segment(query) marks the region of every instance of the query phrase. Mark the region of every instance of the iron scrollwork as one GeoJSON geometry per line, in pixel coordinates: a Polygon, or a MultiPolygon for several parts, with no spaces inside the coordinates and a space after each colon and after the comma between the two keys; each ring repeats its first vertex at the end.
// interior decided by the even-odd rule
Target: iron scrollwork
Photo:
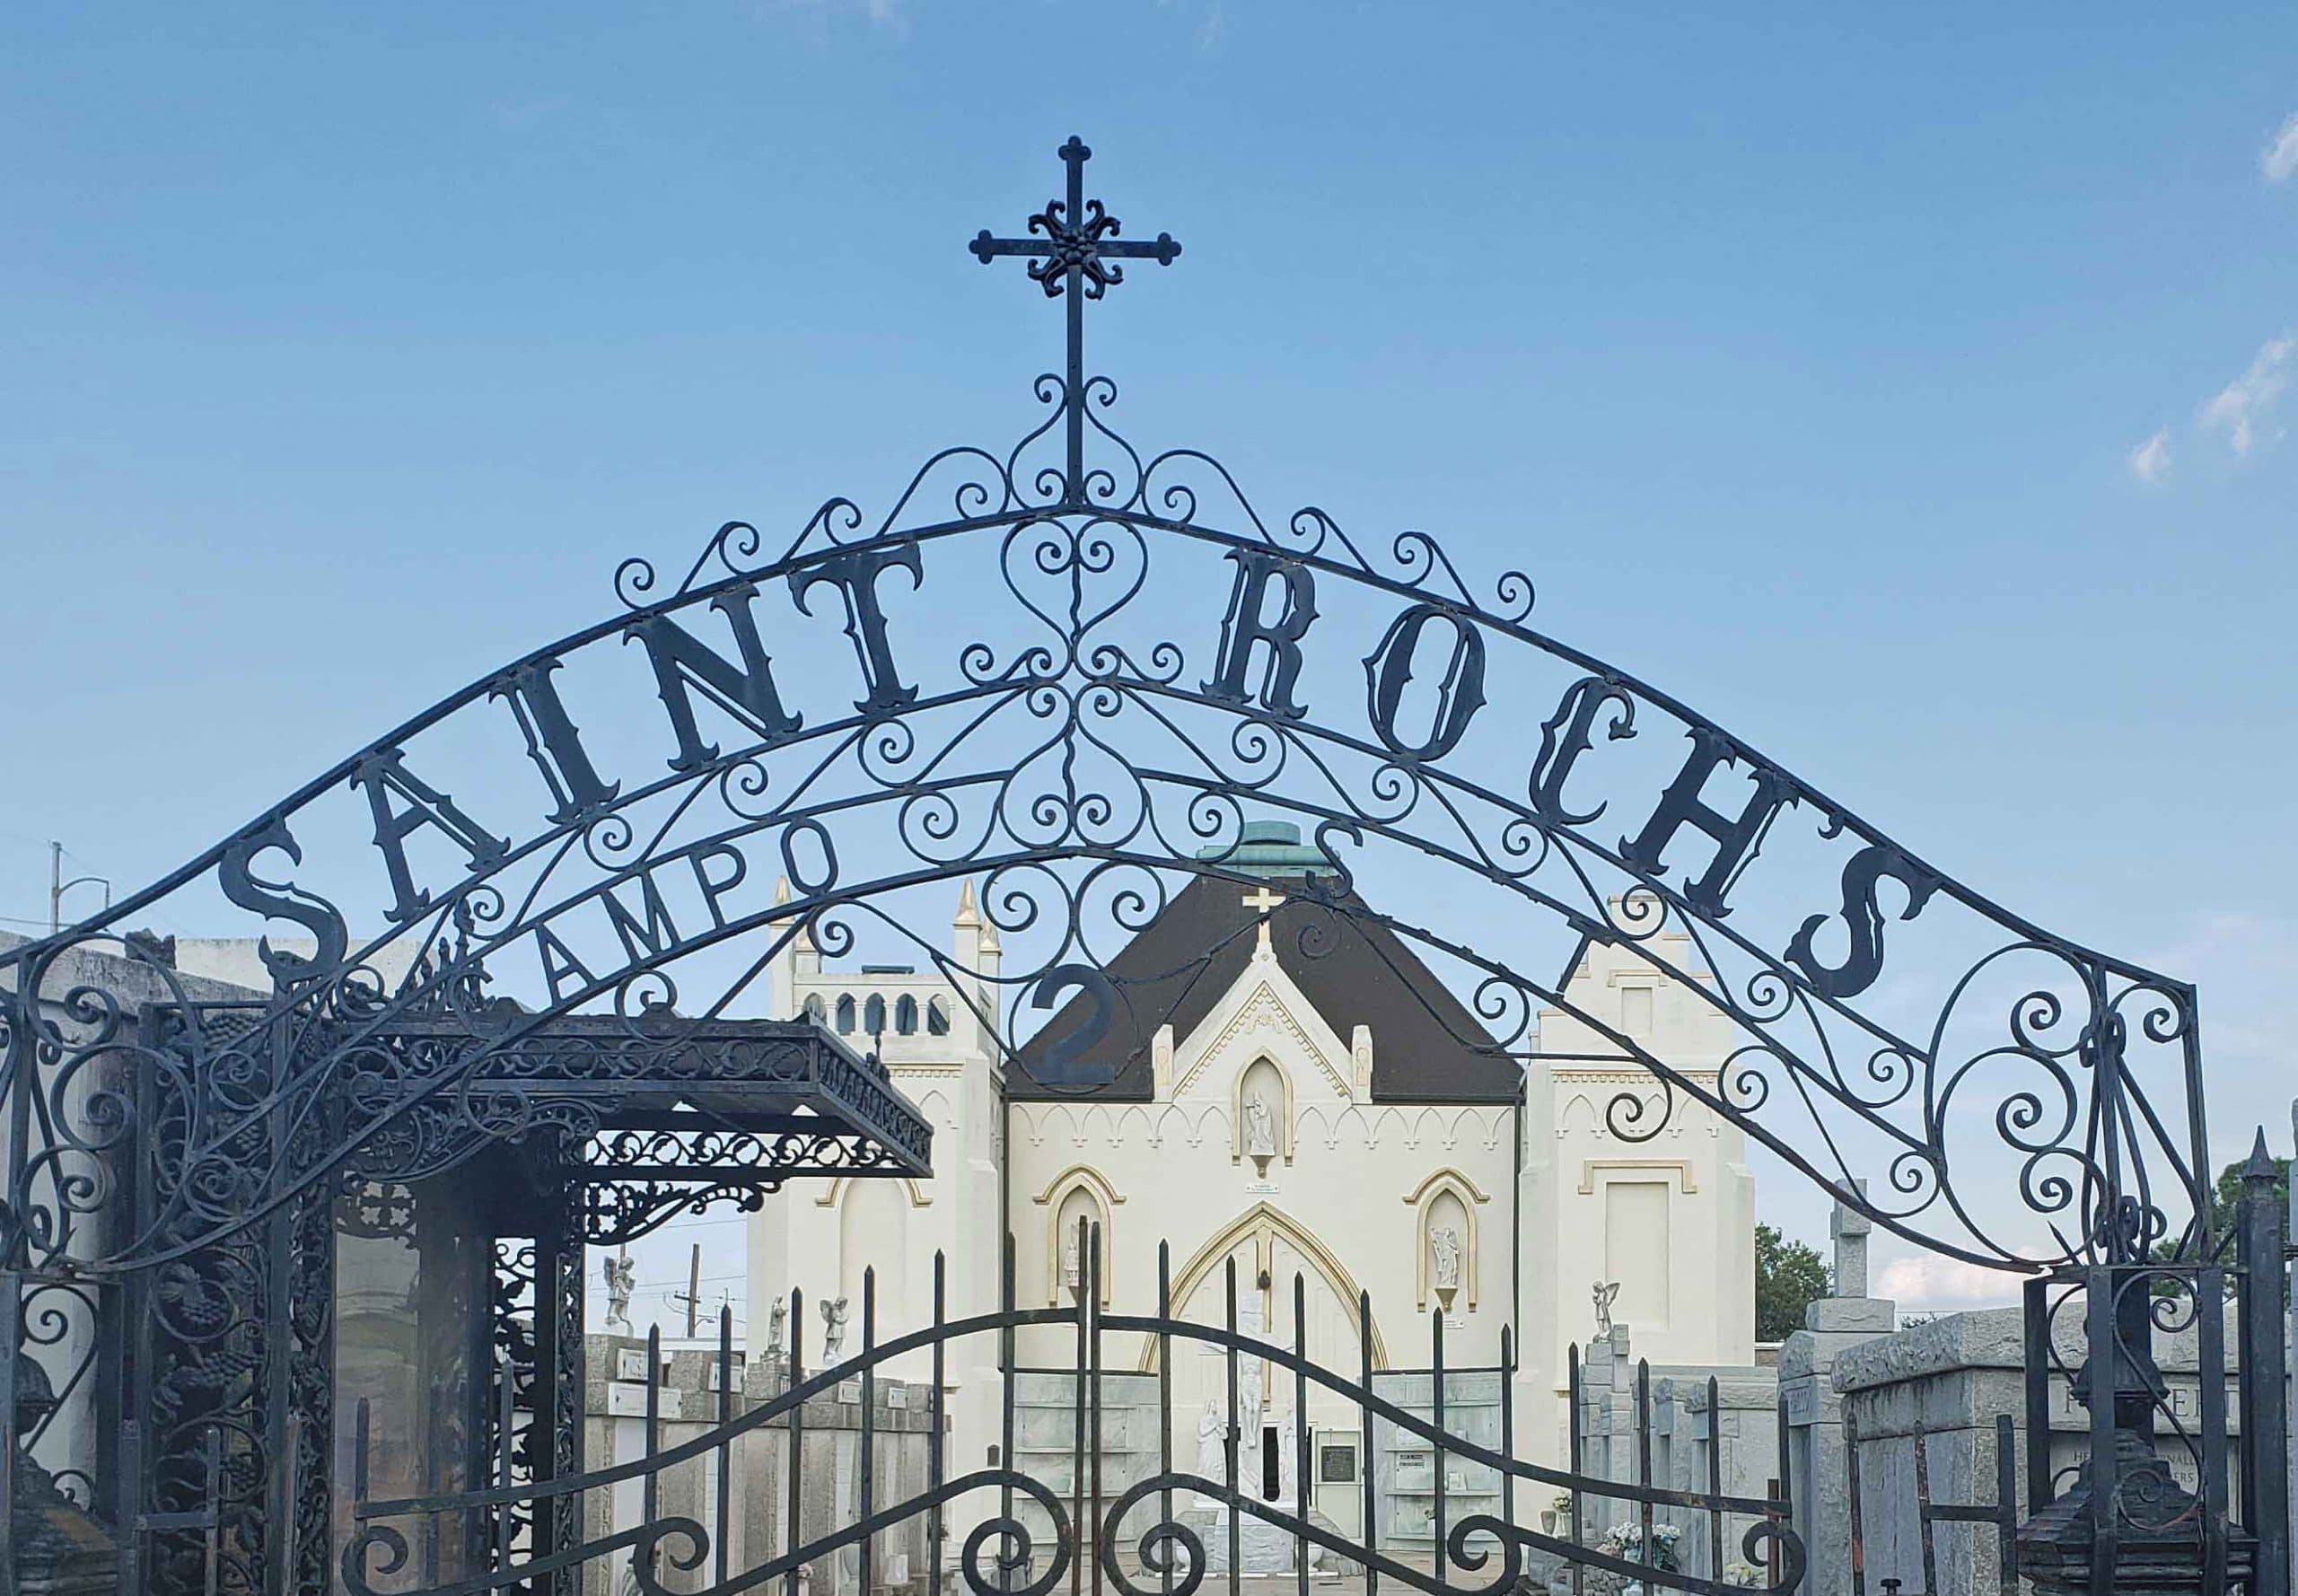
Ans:
{"type": "Polygon", "coordinates": [[[682,1214],[702,1214],[721,1204],[752,1213],[792,1178],[906,1173],[908,1168],[880,1144],[841,1129],[797,1129],[771,1133],[722,1128],[615,1130],[591,1138],[565,1175],[583,1190],[583,1239],[587,1245],[611,1247],[639,1240],[682,1214]]]}
{"type": "MultiPolygon", "coordinates": [[[[1531,628],[1532,583],[1511,571],[1483,592],[1422,532],[1368,550],[1321,508],[1267,520],[1212,456],[1187,448],[1145,454],[1109,425],[1115,386],[1083,373],[1079,321],[1068,373],[1039,380],[1046,416],[1009,449],[948,449],[930,459],[877,523],[835,498],[777,549],[749,523],[728,523],[676,583],[636,558],[616,573],[627,610],[440,703],[96,924],[10,952],[12,1090],[36,1092],[49,1140],[11,1171],[6,1223],[31,1253],[56,1258],[103,1190],[101,1150],[132,1124],[127,1102],[82,1085],[89,1059],[133,1053],[123,1011],[97,987],[58,987],[77,951],[113,946],[163,984],[170,974],[108,929],[204,883],[263,922],[311,932],[311,953],[268,953],[279,992],[247,1047],[206,1044],[180,1062],[215,1088],[181,1140],[186,1193],[248,1186],[206,1210],[209,1232],[254,1219],[332,1162],[384,1179],[435,1166],[446,1141],[525,1133],[536,1109],[521,1042],[559,1012],[601,1006],[623,1024],[631,1065],[668,1053],[671,1007],[711,1016],[755,989],[755,966],[691,992],[697,953],[745,935],[837,953],[859,934],[909,934],[904,890],[970,877],[1008,946],[1033,944],[995,978],[961,971],[1009,1050],[1064,983],[1091,997],[1088,1025],[1125,1001],[1098,986],[1117,936],[1140,925],[1188,875],[1224,875],[1250,818],[1294,819],[1337,864],[1325,908],[1383,926],[1470,985],[1480,1030],[1460,1040],[1500,1057],[1536,1057],[1538,1013],[1574,1004],[1517,956],[1365,905],[1355,881],[1415,857],[1592,940],[1635,947],[1682,933],[1706,975],[1658,960],[1739,1039],[1716,1074],[1686,1072],[1594,1015],[1579,1016],[1662,1088],[1613,1105],[1620,1135],[1653,1136],[1688,1097],[1725,1115],[1892,1229],[1980,1262],[2030,1267],[2035,1241],[1988,1218],[2004,1190],[2046,1221],[2059,1258],[2126,1248],[2104,1218],[2136,1199],[2141,1246],[2170,1242],[2196,1222],[2201,1134],[2192,989],[2035,928],[1976,894],[1671,697],[1531,628]],[[964,644],[937,680],[882,574],[921,584],[979,549],[1022,630],[964,644]],[[773,676],[764,594],[785,590],[794,625],[815,586],[836,587],[860,688],[846,706],[810,704],[773,676]],[[443,732],[509,702],[513,737],[495,750],[541,773],[549,802],[525,831],[456,803],[443,732]],[[676,733],[666,772],[607,771],[581,739],[608,655],[636,653],[676,733]],[[1920,1027],[1864,1003],[1888,959],[1949,922],[1970,952],[1959,978],[1938,972],[1952,937],[1899,956],[1941,994],[1920,1027]],[[1794,850],[1838,877],[1829,902],[1785,902],[1767,927],[1753,883],[1800,811],[1819,817],[1794,850]],[[280,1110],[325,1123],[330,1145],[286,1183],[245,1162],[243,1127],[280,1110]],[[379,838],[372,862],[306,855],[302,843],[329,803],[350,802],[379,838]],[[391,1028],[449,1001],[487,1022],[425,1059],[391,1028]],[[359,944],[338,895],[374,864],[390,932],[359,944]],[[1188,591],[1229,594],[1197,651],[1158,627],[1188,591]],[[1333,653],[1361,672],[1364,716],[1322,713],[1333,653]],[[314,1067],[268,1084],[253,1059],[284,1029],[314,1067]],[[1496,734],[1508,702],[1547,716],[1537,755],[1496,734]],[[468,863],[460,877],[414,865],[406,839],[420,832],[468,863]],[[1981,1139],[2016,1151],[2006,1182],[1963,1129],[1975,1098],[1989,1109],[1981,1139]],[[393,986],[374,972],[387,950],[412,949],[414,974],[393,986]],[[748,741],[706,740],[697,715],[713,715],[748,741]],[[741,646],[729,657],[703,627],[714,616],[741,646]],[[784,903],[757,898],[775,875],[795,887],[784,903]],[[1326,642],[1362,621],[1360,654],[1326,642]],[[2147,1095],[2141,1083],[2168,1072],[2181,1090],[2147,1095]],[[1851,1175],[1886,1171],[1861,1199],[1851,1175]]],[[[1074,304],[1120,279],[1095,263],[1118,255],[1171,259],[1162,244],[1125,245],[1075,191],[1005,253],[1031,254],[1074,304]]],[[[108,1250],[120,1266],[169,1262],[179,1212],[108,1250]]],[[[596,1128],[562,1104],[560,1131],[596,1128]]],[[[1065,152],[1076,191],[1085,151],[1065,152]]]]}
{"type": "MultiPolygon", "coordinates": [[[[784,538],[727,522],[679,575],[634,557],[613,573],[610,614],[445,697],[314,778],[176,871],[69,931],[0,951],[0,1092],[13,1136],[0,1174],[0,1258],[21,1273],[139,1282],[186,1360],[155,1378],[153,1451],[162,1501],[224,1432],[233,1586],[254,1589],[265,1536],[257,1488],[280,1438],[247,1394],[265,1362],[325,1339],[323,1322],[265,1323],[247,1311],[320,1266],[306,1231],[347,1180],[414,1182],[494,1146],[611,1134],[624,1088],[694,1075],[697,1029],[759,1011],[779,959],[908,947],[957,995],[1011,1076],[1049,1057],[1048,1092],[1107,1086],[1085,1058],[1143,999],[1109,974],[1117,952],[1195,880],[1261,886],[1239,859],[1254,821],[1291,822],[1330,865],[1287,893],[1292,953],[1316,959],[1344,924],[1376,930],[1455,985],[1472,1019],[1433,1013],[1461,1047],[1504,1062],[1541,1061],[1541,1013],[1563,1013],[1656,1086],[1615,1095],[1606,1118],[1622,1138],[1649,1139],[1697,1102],[1904,1237],[2001,1269],[2208,1253],[2211,1243],[2197,1011],[2191,986],[2045,930],[1960,882],[1680,701],[1535,627],[1529,574],[1474,581],[1425,532],[1364,541],[1319,505],[1267,516],[1212,454],[1138,447],[1114,426],[1117,385],[1084,364],[1083,307],[1124,280],[1120,259],[1175,260],[1172,239],[1133,241],[1082,187],[1086,149],[1064,148],[1067,189],[1022,239],[975,241],[984,262],[1019,255],[1066,312],[1065,365],[1032,385],[1039,411],[1014,441],[934,452],[877,515],[834,496],[784,538]],[[1570,969],[1592,944],[1638,951],[1714,1023],[1717,1059],[1672,1059],[1574,996],[1570,969]],[[272,990],[233,1004],[128,928],[175,908],[212,925],[220,899],[260,944],[272,990]],[[975,883],[995,967],[925,939],[919,903],[975,883]],[[1522,941],[1546,927],[1566,955],[1544,965],[1522,941]],[[609,746],[584,732],[610,721],[643,729],[609,746]]],[[[922,1162],[924,1133],[876,1060],[824,1040],[812,1080],[870,1144],[922,1162]]],[[[605,1236],[649,1224],[673,1199],[667,1182],[583,1222],[605,1236]]],[[[741,1060],[759,1078],[783,1066],[768,1049],[741,1060]]]]}
{"type": "MultiPolygon", "coordinates": [[[[1173,1596],[1195,1596],[1210,1565],[1201,1527],[1171,1507],[1182,1495],[1218,1515],[1247,1516],[1284,1533],[1302,1554],[1323,1548],[1426,1596],[1497,1596],[1519,1585],[1535,1552],[1688,1596],[1720,1596],[1749,1586],[1621,1557],[1479,1512],[1450,1523],[1434,1571],[1380,1545],[1373,1533],[1352,1538],[1291,1502],[1267,1499],[1230,1479],[1162,1467],[1110,1496],[1066,1498],[1035,1473],[996,1464],[946,1478],[938,1465],[946,1425],[942,1387],[925,1389],[928,1481],[891,1502],[858,1504],[849,1521],[813,1534],[803,1526],[737,1561],[714,1539],[712,1524],[669,1511],[636,1524],[604,1522],[576,1540],[496,1565],[493,1578],[502,1583],[575,1567],[625,1572],[641,1592],[664,1596],[689,1583],[715,1591],[771,1590],[805,1567],[942,1513],[968,1497],[998,1505],[976,1509],[953,1569],[973,1596],[1046,1596],[1069,1576],[1074,1558],[1089,1556],[1122,1596],[1171,1589],[1173,1596]],[[1041,1542],[1013,1500],[1025,1497],[1047,1534],[1041,1542]]],[[[1629,1510],[1658,1504],[1727,1522],[1744,1520],[1737,1542],[1750,1564],[1769,1571],[1762,1589],[1785,1596],[1803,1585],[1804,1544],[1770,1500],[1571,1474],[1473,1441],[1383,1397],[1369,1384],[1245,1333],[1167,1315],[1101,1315],[1092,1292],[1063,1308],[1013,1307],[1010,1246],[1000,1310],[877,1340],[866,1282],[861,1351],[658,1449],[577,1473],[478,1490],[356,1501],[341,1567],[348,1590],[382,1596],[428,1524],[475,1512],[538,1513],[547,1503],[662,1478],[714,1454],[723,1469],[748,1437],[767,1433],[847,1381],[885,1380],[894,1361],[932,1347],[949,1351],[1027,1328],[1059,1327],[1082,1349],[1109,1332],[1138,1334],[1229,1356],[1262,1359],[1359,1411],[1361,1425],[1390,1425],[1400,1439],[1530,1486],[1563,1492],[1629,1510]]],[[[649,1387],[663,1380],[658,1337],[646,1360],[649,1387]]],[[[1010,1425],[1017,1386],[1006,1379],[1000,1396],[1010,1425]]],[[[722,1352],[717,1378],[732,1379],[732,1355],[722,1352]]],[[[794,1293],[790,1318],[803,1324],[804,1301],[794,1293]]],[[[1159,1360],[1159,1380],[1170,1378],[1171,1359],[1159,1360]]],[[[1098,1242],[1088,1267],[1099,1275],[1098,1242]]]]}

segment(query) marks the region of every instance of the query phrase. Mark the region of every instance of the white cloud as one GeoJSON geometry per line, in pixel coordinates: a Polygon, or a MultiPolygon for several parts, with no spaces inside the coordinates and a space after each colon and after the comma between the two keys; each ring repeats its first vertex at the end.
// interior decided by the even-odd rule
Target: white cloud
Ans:
{"type": "Polygon", "coordinates": [[[812,17],[819,26],[839,15],[857,15],[864,19],[872,30],[896,40],[907,40],[910,32],[910,22],[902,0],[771,0],[770,7],[812,17]]]}
{"type": "Polygon", "coordinates": [[[2298,174],[2298,112],[2293,112],[2284,122],[2274,137],[2260,153],[2259,161],[2261,171],[2269,182],[2282,182],[2298,174]]]}
{"type": "Polygon", "coordinates": [[[2022,1276],[1939,1255],[1916,1255],[1893,1259],[1883,1267],[1874,1288],[1878,1295],[1895,1301],[1902,1312],[1952,1312],[1978,1308],[2016,1305],[2021,1299],[2022,1276]]]}
{"type": "Polygon", "coordinates": [[[2293,1079],[2288,1062],[2288,1039],[2298,1028],[2298,995],[2294,995],[2289,973],[2298,967],[2298,918],[2232,908],[2185,917],[2160,951],[2145,955],[2149,965],[2197,985],[2205,1067],[2211,1087],[2208,1112],[2214,1168],[2247,1153],[2256,1125],[2264,1124],[2278,1150],[2292,1114],[2293,1079]]]}
{"type": "Polygon", "coordinates": [[[2288,384],[2298,349],[2298,333],[2286,333],[2267,341],[2246,371],[2204,405],[2198,421],[2205,429],[2223,431],[2236,455],[2248,455],[2263,434],[2270,442],[2282,434],[2272,429],[2272,411],[2288,384]]]}
{"type": "Polygon", "coordinates": [[[2171,467],[2169,428],[2165,427],[2158,430],[2129,452],[2127,463],[2134,476],[2147,486],[2159,486],[2168,478],[2171,467]]]}

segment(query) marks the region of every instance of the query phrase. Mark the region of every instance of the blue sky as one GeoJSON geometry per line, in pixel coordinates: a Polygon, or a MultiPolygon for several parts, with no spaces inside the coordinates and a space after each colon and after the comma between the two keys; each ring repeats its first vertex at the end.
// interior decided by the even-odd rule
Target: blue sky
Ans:
{"type": "Polygon", "coordinates": [[[1529,570],[1547,627],[1679,694],[2012,907],[2081,939],[2201,981],[2219,1139],[2261,1118],[2288,1137],[2298,887],[2292,829],[2298,396],[2298,15],[2286,8],[1703,8],[762,0],[658,6],[11,6],[0,22],[0,544],[8,595],[0,925],[45,916],[47,838],[126,888],[159,873],[405,714],[528,647],[606,614],[618,558],[677,558],[729,516],[785,525],[831,492],[882,495],[932,446],[1012,432],[1058,326],[1012,270],[983,271],[961,246],[982,225],[1010,232],[1052,191],[1070,131],[1095,145],[1094,186],[1135,233],[1171,229],[1188,251],[1171,271],[1142,270],[1096,315],[1094,364],[1118,376],[1136,435],[1214,447],[1271,501],[1322,503],[1359,529],[1428,528],[1469,568],[1529,570]]]}

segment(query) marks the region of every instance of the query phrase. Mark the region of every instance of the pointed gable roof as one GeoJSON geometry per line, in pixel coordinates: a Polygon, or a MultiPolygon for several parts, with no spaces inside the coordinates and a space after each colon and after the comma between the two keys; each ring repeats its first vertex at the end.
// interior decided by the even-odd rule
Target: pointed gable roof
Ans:
{"type": "MultiPolygon", "coordinates": [[[[1371,1029],[1373,1054],[1372,1096],[1375,1101],[1511,1101],[1520,1091],[1521,1068],[1493,1044],[1486,1029],[1399,936],[1373,920],[1364,901],[1351,893],[1332,898],[1333,908],[1292,898],[1270,916],[1270,936],[1276,960],[1336,1035],[1346,1039],[1359,1024],[1371,1029]]],[[[1084,1023],[1092,1004],[1084,994],[1073,997],[1020,1051],[1022,1070],[1008,1074],[1007,1092],[1018,1100],[1147,1100],[1153,1095],[1153,1038],[1159,1025],[1171,1023],[1177,1042],[1187,1039],[1245,972],[1256,950],[1258,913],[1241,901],[1249,890],[1232,880],[1200,876],[1190,880],[1156,919],[1131,940],[1105,968],[1119,994],[1108,1034],[1079,1057],[1118,1073],[1110,1084],[1084,1091],[1045,1086],[1028,1073],[1053,1041],[1084,1023]]],[[[1274,891],[1297,893],[1330,867],[1289,828],[1268,827],[1267,837],[1251,836],[1223,864],[1264,878],[1274,891]]]]}

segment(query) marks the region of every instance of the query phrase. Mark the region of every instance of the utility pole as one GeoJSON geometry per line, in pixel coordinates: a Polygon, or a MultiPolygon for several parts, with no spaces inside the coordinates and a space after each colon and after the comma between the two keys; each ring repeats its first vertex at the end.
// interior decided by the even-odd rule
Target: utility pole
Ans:
{"type": "Polygon", "coordinates": [[[688,1339],[692,1340],[697,1335],[699,1306],[701,1246],[696,1242],[690,1250],[689,1290],[682,1294],[674,1291],[667,1293],[667,1300],[674,1305],[683,1302],[685,1311],[688,1339]]]}
{"type": "Polygon", "coordinates": [[[93,874],[83,874],[67,881],[62,877],[64,849],[60,841],[51,840],[50,935],[57,934],[62,927],[62,899],[66,891],[83,884],[101,884],[104,889],[104,908],[110,909],[111,897],[111,883],[108,879],[93,874]]]}

